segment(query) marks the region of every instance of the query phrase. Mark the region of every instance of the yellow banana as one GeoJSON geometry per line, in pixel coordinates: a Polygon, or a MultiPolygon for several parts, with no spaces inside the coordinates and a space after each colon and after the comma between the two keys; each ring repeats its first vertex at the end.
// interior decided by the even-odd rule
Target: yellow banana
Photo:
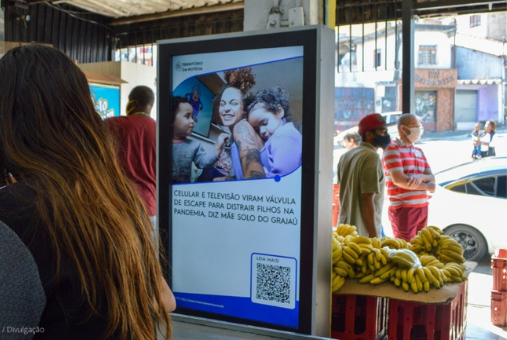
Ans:
{"type": "Polygon", "coordinates": [[[428,226],[425,228],[429,228],[436,232],[437,234],[442,235],[443,235],[443,231],[439,228],[435,226],[428,226]]]}
{"type": "Polygon", "coordinates": [[[389,279],[388,278],[384,279],[383,279],[379,277],[376,277],[370,281],[370,283],[375,285],[378,284],[385,282],[389,279]]]}
{"type": "Polygon", "coordinates": [[[361,250],[361,254],[366,254],[366,255],[371,253],[375,248],[370,244],[361,243],[359,244],[358,244],[361,250]]]}
{"type": "Polygon", "coordinates": [[[380,269],[375,272],[375,276],[378,277],[380,276],[389,270],[395,265],[391,262],[380,268],[380,269]]]}
{"type": "Polygon", "coordinates": [[[345,277],[339,276],[337,276],[337,281],[333,283],[332,287],[332,291],[333,293],[337,291],[344,285],[345,281],[345,277]]]}
{"type": "Polygon", "coordinates": [[[412,282],[415,270],[416,270],[415,267],[412,267],[408,269],[407,274],[407,280],[408,282],[412,282]]]}
{"type": "Polygon", "coordinates": [[[380,278],[385,279],[389,278],[393,275],[394,275],[395,272],[397,268],[396,267],[392,267],[391,269],[387,271],[380,275],[380,278]]]}
{"type": "Polygon", "coordinates": [[[357,281],[360,283],[369,283],[374,277],[375,279],[375,276],[372,272],[372,274],[367,274],[369,275],[364,276],[357,281]]]}
{"type": "Polygon", "coordinates": [[[361,243],[370,244],[371,244],[371,239],[367,237],[363,236],[356,236],[352,238],[351,241],[357,244],[361,243]]]}
{"type": "Polygon", "coordinates": [[[354,258],[354,260],[358,258],[360,253],[360,249],[359,248],[359,252],[356,252],[350,245],[353,243],[349,243],[349,246],[347,246],[343,247],[343,252],[346,253],[353,258],[354,258]]]}
{"type": "Polygon", "coordinates": [[[424,270],[420,267],[416,267],[416,271],[418,275],[422,282],[428,281],[428,279],[426,277],[424,270]]]}
{"type": "Polygon", "coordinates": [[[347,276],[348,274],[348,272],[342,268],[335,266],[333,266],[333,272],[338,275],[343,276],[347,276]]]}
{"type": "Polygon", "coordinates": [[[357,255],[357,256],[361,255],[362,251],[360,246],[355,243],[351,241],[348,245],[350,249],[351,248],[357,255]]]}
{"type": "Polygon", "coordinates": [[[347,271],[349,277],[353,279],[355,277],[355,273],[352,266],[346,262],[344,261],[340,261],[335,265],[347,271]]]}
{"type": "Polygon", "coordinates": [[[464,257],[456,252],[455,252],[451,250],[444,250],[446,249],[440,251],[440,253],[452,258],[453,260],[454,258],[454,262],[460,263],[464,263],[466,261],[464,257]]]}
{"type": "Polygon", "coordinates": [[[407,269],[402,269],[401,272],[401,277],[403,282],[407,282],[407,269]]]}
{"type": "Polygon", "coordinates": [[[423,283],[421,279],[418,274],[417,272],[415,276],[414,274],[414,276],[417,286],[418,292],[423,291],[423,283]]]}
{"type": "Polygon", "coordinates": [[[410,284],[410,286],[412,290],[414,293],[418,293],[418,289],[417,284],[415,279],[413,279],[410,284]]]}
{"type": "Polygon", "coordinates": [[[463,249],[461,245],[457,244],[448,243],[447,245],[443,246],[442,246],[441,250],[449,250],[453,251],[462,256],[463,254],[463,249]]]}
{"type": "Polygon", "coordinates": [[[423,267],[423,269],[425,272],[425,274],[428,279],[428,281],[436,287],[438,288],[440,286],[439,284],[439,280],[436,278],[428,267],[423,267]]]}
{"type": "MultiPolygon", "coordinates": [[[[421,233],[423,237],[423,240],[425,236],[427,240],[431,245],[433,245],[433,241],[434,239],[433,235],[430,231],[430,230],[425,228],[421,230],[421,233]]],[[[426,242],[425,243],[426,245],[426,242]]]]}
{"type": "Polygon", "coordinates": [[[423,239],[425,246],[426,250],[430,251],[432,247],[432,243],[428,240],[427,236],[423,233],[421,233],[421,238],[423,239]]]}

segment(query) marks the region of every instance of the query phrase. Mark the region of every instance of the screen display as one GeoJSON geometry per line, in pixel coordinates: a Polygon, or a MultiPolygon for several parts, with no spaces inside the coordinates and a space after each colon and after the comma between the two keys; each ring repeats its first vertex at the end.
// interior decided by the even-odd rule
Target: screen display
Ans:
{"type": "Polygon", "coordinates": [[[172,164],[170,214],[172,233],[170,241],[172,249],[171,257],[172,285],[178,307],[291,328],[299,328],[302,181],[303,119],[303,45],[172,56],[171,70],[172,164]],[[255,173],[245,170],[252,154],[259,155],[263,170],[255,173]],[[238,130],[256,146],[244,149],[245,140],[238,139],[233,132],[238,130]]]}

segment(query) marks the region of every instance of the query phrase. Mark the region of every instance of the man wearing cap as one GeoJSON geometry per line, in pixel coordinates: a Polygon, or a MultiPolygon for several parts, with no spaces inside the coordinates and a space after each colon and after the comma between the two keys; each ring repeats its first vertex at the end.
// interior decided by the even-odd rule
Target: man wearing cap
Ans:
{"type": "Polygon", "coordinates": [[[359,146],[351,149],[341,156],[337,169],[337,181],[340,186],[339,200],[340,207],[339,224],[348,224],[355,225],[359,235],[370,237],[381,237],[381,226],[385,179],[380,157],[376,150],[380,148],[385,149],[391,142],[384,117],[377,113],[365,116],[359,123],[358,132],[362,139],[359,146]]]}
{"type": "Polygon", "coordinates": [[[385,172],[387,192],[390,201],[389,210],[389,218],[393,231],[394,237],[409,241],[416,236],[417,232],[427,226],[428,208],[428,199],[427,191],[435,192],[435,180],[430,167],[421,149],[414,146],[422,134],[420,121],[415,114],[403,114],[398,121],[399,138],[392,141],[383,154],[382,161],[385,172]]]}

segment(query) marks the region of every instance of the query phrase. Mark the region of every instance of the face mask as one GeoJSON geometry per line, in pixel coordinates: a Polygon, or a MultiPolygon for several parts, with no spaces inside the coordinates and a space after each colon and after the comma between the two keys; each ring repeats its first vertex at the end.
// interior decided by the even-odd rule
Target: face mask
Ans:
{"type": "Polygon", "coordinates": [[[376,134],[374,138],[373,137],[373,142],[378,146],[385,150],[390,143],[391,141],[391,139],[389,135],[383,136],[376,134]]]}
{"type": "Polygon", "coordinates": [[[413,144],[419,141],[421,137],[422,134],[421,129],[420,127],[414,127],[410,128],[406,127],[411,132],[408,134],[406,134],[408,140],[413,144]]]}

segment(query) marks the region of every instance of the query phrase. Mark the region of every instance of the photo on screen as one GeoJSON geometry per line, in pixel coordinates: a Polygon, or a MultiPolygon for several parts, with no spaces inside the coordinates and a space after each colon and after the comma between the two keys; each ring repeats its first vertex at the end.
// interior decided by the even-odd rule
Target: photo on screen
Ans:
{"type": "Polygon", "coordinates": [[[175,170],[173,174],[173,183],[190,183],[223,180],[237,180],[244,179],[243,168],[234,165],[240,164],[239,150],[232,134],[232,127],[243,120],[252,127],[252,132],[261,145],[259,149],[264,171],[263,177],[268,178],[286,176],[301,167],[302,141],[302,56],[285,60],[269,62],[238,68],[225,70],[191,77],[178,84],[172,94],[187,98],[193,110],[194,124],[192,134],[186,138],[188,143],[173,142],[173,155],[175,170]],[[220,134],[226,134],[227,138],[219,155],[215,151],[220,134]],[[182,159],[192,162],[184,167],[182,159]]]}

